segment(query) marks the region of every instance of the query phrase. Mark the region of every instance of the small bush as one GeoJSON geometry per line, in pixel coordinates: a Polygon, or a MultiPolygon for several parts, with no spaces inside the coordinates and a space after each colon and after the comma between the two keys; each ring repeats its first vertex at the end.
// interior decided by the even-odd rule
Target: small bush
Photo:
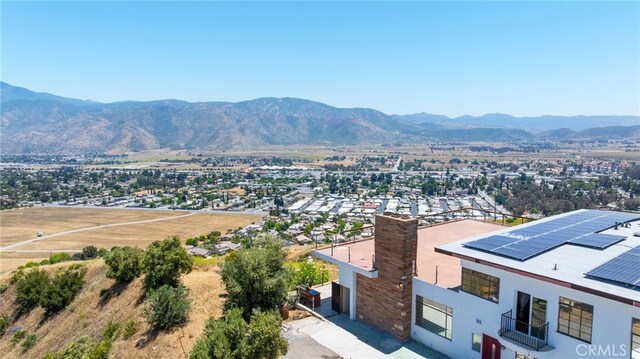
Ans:
{"type": "Polygon", "coordinates": [[[94,246],[90,245],[91,246],[87,246],[82,249],[82,253],[85,259],[92,259],[97,257],[98,255],[98,248],[94,246]]]}
{"type": "Polygon", "coordinates": [[[69,261],[72,259],[70,255],[67,253],[55,253],[48,259],[49,264],[54,264],[62,262],[69,261]]]}
{"type": "Polygon", "coordinates": [[[9,287],[9,284],[5,282],[0,282],[0,294],[4,293],[9,287]]]}
{"type": "Polygon", "coordinates": [[[74,264],[65,269],[60,269],[41,295],[39,303],[41,307],[45,309],[45,313],[48,315],[58,312],[71,303],[77,294],[82,288],[84,282],[83,278],[87,270],[83,265],[78,264],[74,264]]]}
{"type": "Polygon", "coordinates": [[[74,261],[80,261],[85,259],[85,257],[83,253],[81,252],[77,252],[79,253],[74,253],[71,258],[74,261]]]}
{"type": "Polygon", "coordinates": [[[198,244],[198,240],[195,238],[190,238],[186,240],[186,245],[197,246],[198,244]]]}
{"type": "Polygon", "coordinates": [[[138,330],[138,322],[132,319],[130,319],[124,324],[123,331],[123,339],[127,340],[128,339],[134,335],[138,330]]]}
{"type": "Polygon", "coordinates": [[[127,247],[114,247],[110,253],[105,256],[104,261],[109,266],[106,276],[121,282],[129,282],[136,278],[141,274],[142,268],[142,262],[144,253],[140,248],[125,246],[127,247]]]}
{"type": "Polygon", "coordinates": [[[187,322],[191,304],[188,298],[186,289],[183,285],[175,288],[164,285],[156,290],[151,290],[146,300],[143,310],[143,314],[148,323],[157,328],[162,329],[166,329],[185,324],[187,322]]]}
{"type": "Polygon", "coordinates": [[[112,341],[116,340],[119,335],[120,325],[119,323],[110,321],[107,325],[107,326],[103,332],[103,338],[106,340],[112,341]]]}
{"type": "Polygon", "coordinates": [[[3,315],[1,316],[0,317],[0,337],[3,337],[9,325],[9,321],[7,317],[8,316],[3,315]]]}
{"type": "Polygon", "coordinates": [[[12,284],[16,284],[20,279],[24,277],[25,274],[24,271],[25,270],[19,269],[12,273],[12,275],[9,280],[9,283],[12,284]]]}
{"type": "Polygon", "coordinates": [[[10,341],[10,343],[14,345],[17,344],[23,340],[26,335],[26,332],[22,330],[17,330],[13,335],[10,341]]]}
{"type": "Polygon", "coordinates": [[[50,279],[45,271],[38,269],[34,269],[25,274],[21,274],[16,281],[16,313],[19,315],[28,313],[38,305],[42,299],[41,298],[43,294],[49,285],[50,279]]]}
{"type": "Polygon", "coordinates": [[[98,251],[98,257],[104,258],[102,257],[104,257],[109,253],[107,249],[103,248],[100,248],[98,251]]]}
{"type": "Polygon", "coordinates": [[[21,345],[24,351],[25,351],[31,348],[35,345],[37,341],[37,337],[36,334],[32,333],[30,333],[26,335],[24,340],[21,345]]]}
{"type": "Polygon", "coordinates": [[[96,356],[91,355],[97,350],[97,344],[91,341],[90,337],[84,336],[77,340],[72,342],[67,345],[65,349],[58,352],[52,352],[45,355],[45,359],[59,359],[82,358],[96,358],[96,356]]]}

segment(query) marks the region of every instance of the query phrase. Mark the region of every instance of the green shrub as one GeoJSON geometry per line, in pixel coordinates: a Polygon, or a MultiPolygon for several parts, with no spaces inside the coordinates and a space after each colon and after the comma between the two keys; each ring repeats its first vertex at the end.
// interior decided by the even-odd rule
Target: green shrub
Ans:
{"type": "Polygon", "coordinates": [[[83,278],[87,271],[86,267],[80,264],[75,264],[63,269],[59,269],[54,277],[44,291],[40,298],[39,305],[44,308],[47,315],[58,312],[71,303],[77,294],[82,288],[84,282],[83,278]]]}
{"type": "Polygon", "coordinates": [[[144,283],[145,289],[152,289],[159,288],[164,285],[168,285],[174,287],[178,286],[180,275],[191,272],[193,264],[192,258],[181,245],[180,240],[178,236],[169,237],[162,241],[155,241],[145,251],[143,262],[143,267],[145,275],[144,283]]]}
{"type": "Polygon", "coordinates": [[[244,358],[276,358],[287,353],[288,343],[281,335],[281,317],[276,311],[264,312],[254,311],[249,322],[245,321],[243,317],[244,313],[241,309],[233,308],[227,311],[223,318],[217,319],[209,318],[206,323],[203,335],[197,340],[190,353],[190,359],[227,358],[239,359],[244,358]]]}
{"type": "Polygon", "coordinates": [[[106,276],[121,282],[129,282],[138,277],[142,270],[142,261],[144,253],[140,248],[127,246],[122,248],[118,247],[114,247],[110,253],[105,256],[104,261],[109,266],[106,276]]]}
{"type": "Polygon", "coordinates": [[[163,286],[155,290],[151,290],[148,295],[143,310],[143,314],[148,323],[157,328],[162,329],[166,329],[185,324],[187,322],[191,304],[187,294],[187,289],[183,286],[179,286],[175,288],[164,284],[163,286]]]}
{"type": "Polygon", "coordinates": [[[134,335],[138,330],[138,322],[132,319],[131,319],[126,322],[125,323],[123,329],[123,339],[127,340],[128,339],[134,335]]]}
{"type": "Polygon", "coordinates": [[[186,245],[197,246],[198,244],[198,240],[195,238],[190,238],[186,240],[186,245]]]}
{"type": "Polygon", "coordinates": [[[89,337],[83,336],[77,340],[72,342],[67,345],[65,349],[58,352],[52,352],[45,355],[45,359],[62,359],[89,358],[92,353],[96,350],[97,344],[92,341],[89,337]]]}
{"type": "Polygon", "coordinates": [[[48,259],[49,264],[54,264],[66,261],[70,261],[72,259],[70,255],[67,253],[55,253],[48,259]]]}
{"type": "Polygon", "coordinates": [[[14,345],[17,344],[23,340],[27,333],[25,331],[21,330],[17,330],[13,335],[10,341],[10,343],[14,345]]]}
{"type": "Polygon", "coordinates": [[[87,246],[82,249],[82,253],[85,259],[92,259],[97,257],[98,255],[98,248],[92,245],[88,246],[87,246]]]}
{"type": "Polygon", "coordinates": [[[20,279],[24,277],[25,273],[24,270],[19,268],[19,269],[13,272],[12,271],[12,276],[10,277],[9,282],[11,284],[16,284],[20,279]]]}
{"type": "Polygon", "coordinates": [[[298,269],[294,271],[292,277],[293,281],[292,285],[295,287],[299,284],[303,284],[309,287],[320,283],[329,279],[329,275],[328,271],[324,268],[319,267],[314,261],[308,260],[304,260],[300,265],[298,269]]]}
{"type": "Polygon", "coordinates": [[[3,315],[1,316],[0,317],[0,337],[3,337],[9,325],[9,321],[7,317],[8,316],[3,315]]]}
{"type": "Polygon", "coordinates": [[[116,340],[120,333],[119,331],[120,327],[120,323],[110,321],[107,325],[107,326],[103,332],[103,339],[108,340],[112,341],[116,340]]]}
{"type": "Polygon", "coordinates": [[[28,313],[40,303],[42,296],[48,287],[50,282],[50,280],[46,272],[40,269],[34,269],[25,274],[21,274],[16,281],[16,297],[15,301],[16,305],[16,313],[19,315],[28,313]]]}
{"type": "Polygon", "coordinates": [[[81,252],[77,252],[79,253],[74,253],[71,258],[71,260],[75,261],[79,261],[84,260],[86,259],[83,253],[81,252]]]}
{"type": "Polygon", "coordinates": [[[9,287],[9,283],[4,282],[0,282],[0,294],[4,293],[9,287]]]}
{"type": "Polygon", "coordinates": [[[24,340],[21,345],[24,351],[25,351],[31,348],[35,345],[37,341],[37,337],[35,333],[30,333],[26,335],[24,340]]]}
{"type": "Polygon", "coordinates": [[[109,253],[107,249],[103,248],[100,248],[98,251],[98,257],[104,258],[102,257],[104,257],[109,253]]]}

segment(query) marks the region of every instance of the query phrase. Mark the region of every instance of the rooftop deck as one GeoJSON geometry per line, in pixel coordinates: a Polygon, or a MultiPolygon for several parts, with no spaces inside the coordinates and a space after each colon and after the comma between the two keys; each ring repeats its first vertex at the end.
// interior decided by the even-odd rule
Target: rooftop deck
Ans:
{"type": "MultiPolygon", "coordinates": [[[[443,245],[459,241],[463,239],[499,230],[505,228],[500,225],[492,223],[487,223],[474,220],[462,220],[419,229],[418,234],[417,277],[431,283],[436,283],[436,266],[437,268],[437,284],[442,287],[449,288],[460,286],[461,274],[460,259],[451,256],[434,252],[434,248],[443,245]]],[[[374,239],[369,239],[361,241],[350,243],[319,249],[317,252],[338,262],[348,263],[362,269],[369,271],[373,271],[374,239]]]]}

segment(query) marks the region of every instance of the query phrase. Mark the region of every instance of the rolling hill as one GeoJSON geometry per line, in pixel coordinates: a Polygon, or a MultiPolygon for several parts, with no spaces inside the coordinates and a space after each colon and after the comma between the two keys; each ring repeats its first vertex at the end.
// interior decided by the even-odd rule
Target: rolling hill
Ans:
{"type": "MultiPolygon", "coordinates": [[[[389,115],[373,109],[359,108],[338,108],[317,102],[294,98],[263,98],[235,103],[223,102],[188,102],[176,100],[162,100],[158,101],[102,103],[67,98],[44,93],[37,93],[1,82],[1,129],[0,147],[3,153],[33,154],[38,153],[72,154],[83,153],[118,153],[166,148],[177,149],[196,149],[205,151],[250,150],[275,145],[354,145],[405,142],[422,143],[438,141],[531,141],[537,136],[523,129],[496,125],[497,121],[490,121],[486,124],[474,125],[470,119],[448,119],[444,116],[411,115],[407,116],[389,115]]],[[[507,115],[500,115],[503,120],[512,124],[517,122],[507,115]]],[[[612,124],[600,116],[596,122],[612,124]]],[[[567,123],[555,117],[554,123],[563,124],[567,123]]]]}

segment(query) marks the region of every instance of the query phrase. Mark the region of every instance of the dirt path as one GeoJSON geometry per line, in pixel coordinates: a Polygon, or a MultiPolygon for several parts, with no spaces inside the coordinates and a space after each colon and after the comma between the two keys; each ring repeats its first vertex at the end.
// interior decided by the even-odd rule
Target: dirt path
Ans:
{"type": "Polygon", "coordinates": [[[18,247],[31,243],[51,238],[74,233],[94,230],[121,226],[125,226],[130,225],[164,221],[182,218],[190,216],[197,214],[196,212],[192,212],[184,215],[160,218],[147,220],[119,223],[108,224],[65,231],[43,236],[30,239],[15,243],[4,247],[0,247],[0,251],[7,251],[12,249],[18,247]]]}

